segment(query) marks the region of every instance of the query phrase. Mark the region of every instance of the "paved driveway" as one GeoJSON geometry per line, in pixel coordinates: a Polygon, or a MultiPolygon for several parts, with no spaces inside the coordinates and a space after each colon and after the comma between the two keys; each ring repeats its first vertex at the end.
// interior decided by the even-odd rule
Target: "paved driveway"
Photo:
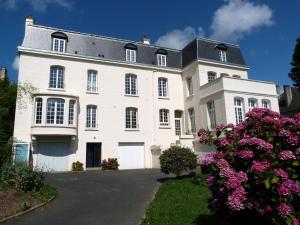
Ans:
{"type": "Polygon", "coordinates": [[[149,203],[152,199],[158,187],[157,179],[164,176],[157,170],[130,170],[126,171],[91,171],[80,173],[74,173],[52,174],[47,176],[47,181],[58,189],[58,194],[56,199],[47,205],[32,212],[12,220],[6,223],[8,225],[98,225],[137,225],[142,218],[149,203]]]}

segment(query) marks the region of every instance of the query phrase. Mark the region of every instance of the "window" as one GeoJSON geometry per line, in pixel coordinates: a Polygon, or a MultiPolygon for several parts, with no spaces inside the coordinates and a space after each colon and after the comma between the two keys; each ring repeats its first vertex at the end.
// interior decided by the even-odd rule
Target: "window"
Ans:
{"type": "Polygon", "coordinates": [[[208,114],[209,116],[210,121],[210,125],[212,129],[215,128],[216,128],[216,119],[215,106],[214,101],[211,101],[207,103],[208,114]]]}
{"type": "Polygon", "coordinates": [[[97,110],[97,106],[92,105],[88,105],[87,107],[86,122],[86,127],[89,128],[96,128],[97,126],[96,122],[97,110]]]}
{"type": "Polygon", "coordinates": [[[133,74],[126,74],[125,77],[125,94],[128,95],[137,95],[137,76],[133,74]]]}
{"type": "Polygon", "coordinates": [[[168,127],[169,125],[169,110],[165,109],[161,109],[159,112],[160,122],[160,126],[163,127],[168,127]]]}
{"type": "Polygon", "coordinates": [[[161,54],[157,54],[157,65],[160,66],[166,66],[167,65],[166,60],[166,55],[161,54]]]}
{"type": "Polygon", "coordinates": [[[212,71],[208,72],[208,82],[211,82],[215,80],[216,78],[216,73],[214,72],[210,72],[212,71]]]}
{"type": "Polygon", "coordinates": [[[236,124],[238,124],[242,122],[243,122],[244,115],[243,112],[243,100],[239,98],[235,98],[234,100],[235,114],[236,124]]]}
{"type": "Polygon", "coordinates": [[[158,81],[158,93],[159,97],[167,97],[167,79],[165,78],[159,78],[158,81]]]}
{"type": "Polygon", "coordinates": [[[36,98],[35,101],[35,123],[37,124],[41,124],[42,120],[42,98],[36,98]]]}
{"type": "Polygon", "coordinates": [[[58,52],[65,52],[66,46],[66,40],[57,38],[53,38],[53,43],[52,50],[58,52]]]}
{"type": "Polygon", "coordinates": [[[227,60],[226,51],[222,50],[218,50],[218,56],[220,61],[223,62],[227,62],[227,60]]]}
{"type": "Polygon", "coordinates": [[[68,123],[69,125],[73,125],[74,121],[74,112],[75,100],[70,100],[69,103],[69,108],[68,123]]]}
{"type": "Polygon", "coordinates": [[[62,99],[51,99],[51,98],[47,100],[47,124],[63,124],[64,122],[64,105],[65,101],[62,99]]]}
{"type": "Polygon", "coordinates": [[[188,92],[188,96],[192,96],[193,94],[193,87],[192,78],[187,78],[186,80],[188,92]]]}
{"type": "Polygon", "coordinates": [[[262,108],[270,108],[270,101],[268,100],[262,100],[262,108]]]}
{"type": "Polygon", "coordinates": [[[126,108],[126,119],[125,123],[126,123],[125,125],[127,129],[134,129],[138,128],[138,122],[137,124],[138,116],[138,109],[133,107],[130,107],[126,108]]]}
{"type": "Polygon", "coordinates": [[[233,75],[233,78],[237,78],[240,79],[242,77],[239,75],[233,75]]]}
{"type": "Polygon", "coordinates": [[[182,111],[178,110],[176,110],[175,113],[175,135],[179,136],[180,135],[182,134],[181,128],[182,120],[182,111]]]}
{"type": "Polygon", "coordinates": [[[64,68],[59,66],[52,66],[50,69],[50,75],[49,88],[64,88],[64,68]]]}
{"type": "Polygon", "coordinates": [[[131,62],[136,62],[136,50],[130,49],[126,49],[126,61],[131,62]]]}
{"type": "Polygon", "coordinates": [[[87,91],[90,92],[96,92],[98,91],[97,84],[97,71],[92,70],[88,70],[87,83],[87,91]]]}
{"type": "Polygon", "coordinates": [[[196,131],[195,114],[194,110],[193,108],[189,108],[191,109],[188,109],[188,111],[190,122],[190,126],[192,133],[195,133],[196,131]]]}
{"type": "Polygon", "coordinates": [[[257,100],[255,99],[248,99],[248,107],[250,112],[253,108],[257,107],[257,100]]]}

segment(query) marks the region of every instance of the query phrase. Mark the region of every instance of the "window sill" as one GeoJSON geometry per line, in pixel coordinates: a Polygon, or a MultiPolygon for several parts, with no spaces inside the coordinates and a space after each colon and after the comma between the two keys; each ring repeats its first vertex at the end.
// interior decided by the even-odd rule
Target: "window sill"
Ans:
{"type": "Polygon", "coordinates": [[[171,129],[171,127],[169,126],[159,126],[159,129],[171,129]]]}
{"type": "Polygon", "coordinates": [[[124,96],[129,97],[139,97],[139,95],[134,95],[128,94],[124,94],[124,96]]]}
{"type": "Polygon", "coordinates": [[[159,96],[158,99],[169,100],[171,99],[169,97],[165,97],[159,96]]]}
{"type": "Polygon", "coordinates": [[[138,128],[125,128],[124,132],[125,131],[136,131],[137,132],[141,130],[138,128]]]}
{"type": "Polygon", "coordinates": [[[56,91],[65,92],[66,90],[62,88],[48,88],[48,90],[52,91],[56,91]]]}
{"type": "Polygon", "coordinates": [[[186,98],[193,98],[194,94],[186,96],[186,98]]]}
{"type": "Polygon", "coordinates": [[[85,128],[85,131],[99,131],[99,129],[97,128],[85,128]]]}
{"type": "Polygon", "coordinates": [[[87,91],[86,90],[86,94],[94,94],[99,95],[99,92],[87,91]]]}

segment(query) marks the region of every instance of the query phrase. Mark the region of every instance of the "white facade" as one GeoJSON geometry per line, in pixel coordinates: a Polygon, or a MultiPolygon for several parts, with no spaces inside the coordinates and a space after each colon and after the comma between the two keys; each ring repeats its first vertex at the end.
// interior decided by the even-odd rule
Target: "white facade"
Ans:
{"type": "MultiPolygon", "coordinates": [[[[99,159],[118,158],[121,163],[120,168],[148,168],[157,167],[157,156],[151,152],[158,148],[164,150],[172,144],[180,144],[193,148],[198,154],[200,150],[195,131],[202,127],[211,127],[211,119],[207,107],[207,103],[213,101],[216,124],[225,123],[235,123],[236,119],[234,102],[234,98],[240,98],[243,103],[243,114],[248,111],[248,99],[255,99],[259,108],[262,104],[262,100],[267,100],[272,110],[279,112],[275,84],[267,82],[248,80],[247,67],[197,60],[182,69],[159,66],[149,66],[136,63],[90,58],[50,51],[35,49],[21,46],[20,50],[19,83],[30,82],[37,90],[32,99],[27,100],[27,107],[20,110],[17,105],[15,121],[14,137],[20,142],[30,143],[31,147],[33,165],[50,171],[71,170],[72,163],[78,160],[83,163],[85,167],[97,167],[99,159]],[[63,88],[49,88],[50,78],[50,70],[51,66],[60,66],[63,70],[63,88]],[[134,94],[127,94],[125,81],[126,73],[135,75],[136,85],[134,94]],[[158,82],[161,77],[166,80],[166,96],[159,96],[158,82]],[[96,74],[96,86],[90,87],[91,83],[88,72],[93,70],[96,74]],[[216,79],[208,83],[208,71],[216,72],[216,79]],[[72,124],[70,124],[69,102],[75,103],[72,112],[72,124]],[[128,120],[126,124],[126,111],[128,107],[135,109],[134,114],[128,112],[128,120]],[[193,109],[195,122],[194,132],[191,122],[191,109],[193,109]],[[168,114],[161,114],[160,109],[167,110],[168,114]],[[160,122],[162,115],[166,120],[166,124],[160,122]],[[225,73],[230,76],[221,77],[221,73],[225,73]],[[192,79],[192,85],[187,83],[188,79],[192,79]],[[36,105],[37,98],[40,103],[41,107],[36,105]],[[237,74],[241,78],[232,78],[237,74]],[[50,116],[53,109],[52,123],[50,116]],[[94,111],[87,107],[93,106],[94,111]],[[95,113],[96,119],[92,120],[95,113]],[[57,103],[55,99],[61,99],[57,103]]],[[[27,26],[32,26],[32,24],[27,21],[27,26]]]]}

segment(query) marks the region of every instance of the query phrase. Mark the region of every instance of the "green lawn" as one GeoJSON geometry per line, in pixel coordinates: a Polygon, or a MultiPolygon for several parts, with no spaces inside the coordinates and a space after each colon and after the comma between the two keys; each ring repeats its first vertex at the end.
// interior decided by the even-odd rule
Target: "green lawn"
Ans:
{"type": "Polygon", "coordinates": [[[141,225],[204,225],[211,225],[218,224],[215,218],[211,214],[208,208],[208,200],[211,195],[202,177],[199,182],[194,182],[200,179],[190,178],[184,178],[182,179],[171,179],[162,183],[153,201],[150,205],[142,222],[141,225]]]}

